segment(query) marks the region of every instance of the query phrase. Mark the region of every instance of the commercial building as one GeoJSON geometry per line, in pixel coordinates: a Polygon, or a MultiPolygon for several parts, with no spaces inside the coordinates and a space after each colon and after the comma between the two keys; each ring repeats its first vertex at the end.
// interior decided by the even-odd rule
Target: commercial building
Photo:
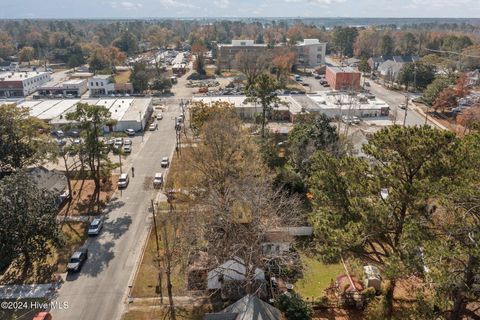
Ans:
{"type": "Polygon", "coordinates": [[[116,126],[108,126],[104,128],[104,132],[123,131],[127,129],[132,129],[136,131],[141,131],[145,129],[148,120],[151,116],[153,112],[152,98],[108,98],[102,99],[56,99],[25,101],[19,103],[19,107],[24,107],[30,109],[30,115],[37,117],[49,123],[52,127],[57,128],[72,122],[65,118],[68,113],[75,111],[78,103],[87,103],[91,105],[101,105],[105,107],[110,111],[112,119],[116,120],[116,126]]]}
{"type": "MultiPolygon", "coordinates": [[[[212,51],[213,57],[217,59],[217,66],[222,69],[234,69],[238,68],[236,57],[239,52],[246,52],[253,55],[261,55],[269,48],[267,44],[255,44],[253,40],[232,40],[231,44],[217,44],[212,51]]],[[[297,67],[312,68],[319,67],[325,63],[326,47],[326,43],[321,42],[317,39],[304,39],[304,41],[296,44],[295,48],[297,57],[296,60],[297,67]]],[[[282,47],[282,44],[277,47],[282,47]]]]}
{"type": "Polygon", "coordinates": [[[0,73],[0,97],[3,98],[20,97],[24,97],[29,95],[37,90],[41,86],[51,80],[51,76],[48,72],[28,71],[26,72],[6,72],[0,73]]]}
{"type": "Polygon", "coordinates": [[[133,94],[133,87],[131,83],[115,83],[112,75],[96,75],[88,80],[88,88],[90,91],[90,96],[93,97],[103,96],[115,94],[133,94]]]}
{"type": "MultiPolygon", "coordinates": [[[[193,98],[193,101],[200,101],[209,104],[216,102],[227,102],[231,104],[241,119],[248,120],[253,120],[257,114],[258,115],[262,113],[262,108],[260,104],[248,102],[245,102],[246,96],[199,96],[193,98]]],[[[291,96],[279,96],[281,103],[273,107],[273,110],[266,115],[270,120],[279,121],[288,121],[293,122],[296,115],[302,111],[301,105],[294,100],[291,96]]]]}
{"type": "Polygon", "coordinates": [[[71,80],[56,82],[51,81],[39,87],[37,91],[38,95],[43,96],[56,97],[60,96],[65,97],[79,97],[83,95],[87,90],[87,79],[73,79],[71,80]]]}
{"type": "Polygon", "coordinates": [[[356,71],[350,67],[332,67],[328,66],[326,69],[326,73],[325,78],[328,83],[332,89],[337,90],[356,90],[360,88],[360,82],[361,76],[360,72],[356,71]]]}
{"type": "Polygon", "coordinates": [[[325,64],[326,46],[327,44],[316,39],[304,39],[304,41],[297,43],[296,47],[297,51],[297,61],[298,67],[310,68],[314,68],[319,66],[325,64]]]}
{"type": "Polygon", "coordinates": [[[253,40],[232,40],[231,44],[217,44],[217,48],[214,51],[214,58],[216,58],[218,67],[222,69],[232,69],[238,68],[236,61],[236,55],[240,52],[247,52],[247,53],[260,55],[265,52],[267,48],[267,44],[255,44],[253,40]]]}
{"type": "Polygon", "coordinates": [[[381,117],[388,117],[390,108],[389,105],[384,101],[376,98],[372,99],[368,99],[365,95],[360,94],[356,95],[352,95],[344,93],[331,92],[308,95],[307,98],[315,103],[304,106],[305,111],[311,113],[321,113],[331,118],[337,118],[343,116],[355,116],[360,118],[381,117]]]}

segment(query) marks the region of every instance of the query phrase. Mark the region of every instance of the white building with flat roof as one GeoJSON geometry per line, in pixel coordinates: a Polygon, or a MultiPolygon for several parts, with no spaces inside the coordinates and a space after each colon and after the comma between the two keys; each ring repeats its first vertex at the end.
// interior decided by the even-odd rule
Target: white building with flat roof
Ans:
{"type": "Polygon", "coordinates": [[[297,43],[296,47],[297,51],[297,63],[299,67],[314,68],[325,64],[326,47],[327,43],[321,42],[317,39],[303,39],[305,41],[297,43]]]}
{"type": "Polygon", "coordinates": [[[24,97],[29,95],[36,91],[39,87],[51,80],[51,75],[47,72],[29,71],[27,72],[6,72],[0,73],[0,98],[24,97]]]}
{"type": "Polygon", "coordinates": [[[53,97],[81,97],[87,90],[87,79],[70,79],[72,80],[60,81],[51,81],[39,87],[37,90],[38,95],[42,96],[53,97]]]}
{"type": "Polygon", "coordinates": [[[70,123],[66,118],[67,114],[75,111],[78,103],[87,103],[91,105],[96,105],[103,106],[111,112],[111,118],[117,121],[115,126],[103,128],[105,132],[118,131],[123,131],[127,129],[132,129],[136,131],[144,130],[153,111],[152,98],[136,98],[126,97],[123,98],[87,99],[52,99],[44,100],[24,101],[18,104],[20,107],[24,107],[30,109],[30,115],[34,116],[46,121],[53,127],[57,128],[70,123]]]}
{"type": "MultiPolygon", "coordinates": [[[[209,104],[216,102],[227,102],[231,104],[240,118],[247,120],[253,120],[256,114],[262,114],[262,108],[260,104],[248,102],[245,102],[247,96],[197,96],[193,98],[193,102],[197,101],[209,104]]],[[[302,106],[290,96],[286,95],[278,96],[281,102],[273,107],[272,113],[268,115],[268,118],[277,121],[289,121],[293,122],[296,115],[302,111],[302,106]]]]}

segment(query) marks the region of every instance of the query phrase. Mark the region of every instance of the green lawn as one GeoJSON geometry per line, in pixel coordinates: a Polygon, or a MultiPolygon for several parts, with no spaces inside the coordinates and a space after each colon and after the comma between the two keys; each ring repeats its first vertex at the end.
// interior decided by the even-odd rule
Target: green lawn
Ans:
{"type": "Polygon", "coordinates": [[[304,277],[295,283],[295,291],[305,298],[317,298],[324,295],[324,290],[331,284],[331,280],[344,273],[344,267],[340,264],[325,264],[315,259],[302,254],[301,256],[301,260],[304,267],[304,277]]]}

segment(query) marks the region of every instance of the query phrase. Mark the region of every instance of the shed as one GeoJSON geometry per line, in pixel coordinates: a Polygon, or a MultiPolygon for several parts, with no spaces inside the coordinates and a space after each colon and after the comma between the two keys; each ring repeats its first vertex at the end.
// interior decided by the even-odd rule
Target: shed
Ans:
{"type": "Polygon", "coordinates": [[[363,267],[364,271],[364,276],[363,281],[364,285],[368,288],[369,287],[375,288],[376,292],[380,291],[381,287],[381,277],[379,269],[375,266],[369,265],[363,267]]]}
{"type": "Polygon", "coordinates": [[[206,314],[203,319],[206,320],[273,320],[278,320],[282,319],[282,315],[281,311],[269,304],[263,301],[254,295],[247,295],[242,298],[218,313],[206,314]]]}

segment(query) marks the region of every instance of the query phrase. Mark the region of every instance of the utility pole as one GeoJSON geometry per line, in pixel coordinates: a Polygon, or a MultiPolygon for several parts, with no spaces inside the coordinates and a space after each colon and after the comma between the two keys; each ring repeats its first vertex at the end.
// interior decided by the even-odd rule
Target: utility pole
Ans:
{"type": "Polygon", "coordinates": [[[408,83],[407,85],[406,100],[405,107],[405,111],[404,115],[403,126],[406,126],[406,121],[408,109],[409,98],[408,91],[408,83]]]}
{"type": "Polygon", "coordinates": [[[162,273],[160,263],[160,255],[159,242],[157,226],[156,221],[155,212],[155,208],[153,198],[151,201],[152,211],[152,215],[154,226],[155,235],[156,243],[156,247],[158,271],[159,289],[161,303],[163,303],[162,284],[162,273]]]}

